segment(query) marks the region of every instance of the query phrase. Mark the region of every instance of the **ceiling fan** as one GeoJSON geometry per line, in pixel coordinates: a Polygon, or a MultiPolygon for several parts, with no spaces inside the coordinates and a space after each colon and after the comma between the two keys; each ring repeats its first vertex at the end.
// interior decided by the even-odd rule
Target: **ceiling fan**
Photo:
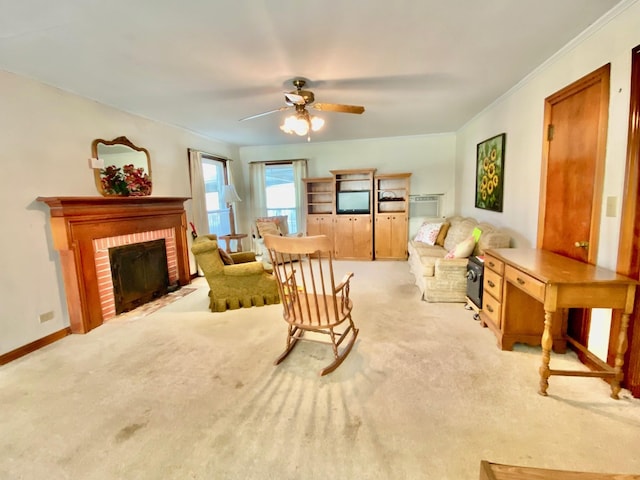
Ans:
{"type": "Polygon", "coordinates": [[[294,79],[292,82],[297,90],[284,93],[286,106],[275,109],[243,118],[239,121],[245,121],[278,112],[291,109],[295,109],[295,114],[288,117],[280,128],[287,133],[295,133],[301,136],[307,135],[310,130],[317,131],[324,125],[324,120],[318,117],[310,116],[307,107],[320,111],[326,111],[357,114],[362,114],[365,110],[364,106],[324,103],[315,103],[315,97],[313,92],[308,90],[303,89],[306,84],[306,80],[302,79],[294,79]]]}

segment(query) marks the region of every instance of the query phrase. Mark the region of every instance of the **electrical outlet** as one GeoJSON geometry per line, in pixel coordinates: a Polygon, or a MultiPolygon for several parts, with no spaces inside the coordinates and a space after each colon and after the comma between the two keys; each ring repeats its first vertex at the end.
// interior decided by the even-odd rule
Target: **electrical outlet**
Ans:
{"type": "Polygon", "coordinates": [[[40,323],[44,323],[53,319],[54,317],[54,311],[49,311],[39,315],[39,319],[40,323]]]}

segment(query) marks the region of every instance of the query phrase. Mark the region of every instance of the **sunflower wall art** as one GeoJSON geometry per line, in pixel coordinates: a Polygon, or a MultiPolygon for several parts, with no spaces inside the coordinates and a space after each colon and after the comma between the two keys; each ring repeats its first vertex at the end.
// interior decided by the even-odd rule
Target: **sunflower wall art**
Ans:
{"type": "Polygon", "coordinates": [[[476,196],[475,205],[478,208],[502,212],[503,208],[504,155],[506,134],[502,133],[477,144],[476,196]]]}

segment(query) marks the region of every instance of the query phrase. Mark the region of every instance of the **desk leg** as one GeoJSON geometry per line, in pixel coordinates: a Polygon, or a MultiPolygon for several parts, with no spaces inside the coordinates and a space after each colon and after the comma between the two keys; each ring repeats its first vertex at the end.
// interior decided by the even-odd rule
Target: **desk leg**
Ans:
{"type": "Polygon", "coordinates": [[[548,380],[550,373],[549,363],[550,361],[550,354],[553,344],[552,328],[553,318],[553,312],[545,311],[544,331],[541,339],[542,353],[542,363],[539,369],[540,379],[540,387],[539,394],[547,397],[548,380]]]}
{"type": "Polygon", "coordinates": [[[621,317],[621,323],[618,337],[614,368],[615,376],[611,383],[611,391],[612,389],[611,397],[614,399],[619,399],[619,393],[621,389],[620,384],[623,378],[622,367],[624,363],[624,356],[628,346],[627,332],[628,328],[630,315],[628,313],[624,313],[621,317]]]}

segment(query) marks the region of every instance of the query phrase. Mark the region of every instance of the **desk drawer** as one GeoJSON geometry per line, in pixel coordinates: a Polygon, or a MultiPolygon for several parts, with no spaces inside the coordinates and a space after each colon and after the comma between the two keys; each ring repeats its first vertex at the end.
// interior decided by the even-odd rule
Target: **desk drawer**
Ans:
{"type": "Polygon", "coordinates": [[[539,301],[544,302],[545,284],[534,278],[508,265],[507,264],[505,271],[505,276],[506,280],[512,283],[519,288],[539,301]]]}
{"type": "Polygon", "coordinates": [[[484,282],[483,286],[484,292],[489,292],[493,297],[499,301],[503,300],[502,299],[502,285],[503,280],[502,276],[495,272],[489,269],[484,269],[484,282]]]}
{"type": "Polygon", "coordinates": [[[485,256],[485,267],[492,270],[500,275],[502,275],[504,271],[504,262],[495,258],[496,257],[488,256],[489,255],[485,256]]]}
{"type": "Polygon", "coordinates": [[[501,312],[502,304],[490,295],[486,293],[483,297],[482,313],[487,316],[496,327],[500,329],[501,327],[501,312]]]}

